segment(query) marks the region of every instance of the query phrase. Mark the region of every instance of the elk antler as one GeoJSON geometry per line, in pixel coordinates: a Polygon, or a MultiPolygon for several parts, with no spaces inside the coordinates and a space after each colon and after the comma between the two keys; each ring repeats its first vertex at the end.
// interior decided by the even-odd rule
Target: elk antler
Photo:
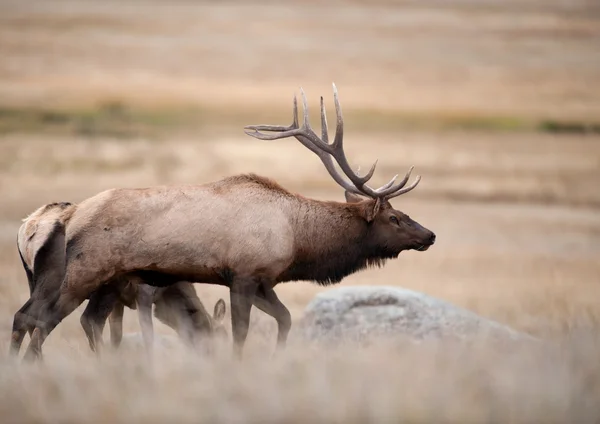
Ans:
{"type": "Polygon", "coordinates": [[[319,157],[334,180],[347,191],[376,199],[387,200],[405,193],[415,188],[420,181],[420,176],[417,176],[415,182],[408,187],[404,187],[408,181],[413,168],[412,166],[400,182],[394,186],[397,175],[388,182],[375,190],[366,184],[373,176],[377,163],[375,162],[367,174],[361,177],[351,169],[343,149],[343,119],[336,86],[333,83],[334,100],[337,120],[334,141],[329,144],[328,129],[323,97],[320,99],[322,135],[320,139],[309,124],[308,104],[304,91],[300,87],[304,112],[303,126],[299,128],[298,121],[298,115],[297,100],[295,94],[293,102],[293,122],[290,126],[265,125],[253,125],[244,127],[245,133],[255,138],[263,140],[275,140],[293,136],[305,146],[319,157]],[[346,181],[335,168],[332,158],[336,161],[345,175],[349,178],[350,182],[346,181]],[[276,132],[277,134],[265,134],[260,131],[276,132]]]}

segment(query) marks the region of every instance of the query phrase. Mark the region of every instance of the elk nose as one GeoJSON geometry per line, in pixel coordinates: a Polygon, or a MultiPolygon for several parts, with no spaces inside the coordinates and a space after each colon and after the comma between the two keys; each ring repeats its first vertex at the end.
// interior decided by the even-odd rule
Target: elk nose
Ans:
{"type": "Polygon", "coordinates": [[[436,235],[433,233],[431,233],[431,235],[429,239],[429,244],[431,245],[435,243],[436,239],[436,235]]]}

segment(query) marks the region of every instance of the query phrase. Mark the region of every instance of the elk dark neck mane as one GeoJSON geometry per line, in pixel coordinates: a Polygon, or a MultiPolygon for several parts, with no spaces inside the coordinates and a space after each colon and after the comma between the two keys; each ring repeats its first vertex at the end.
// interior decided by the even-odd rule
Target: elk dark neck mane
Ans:
{"type": "Polygon", "coordinates": [[[298,196],[294,199],[296,204],[291,212],[293,217],[295,253],[293,263],[276,281],[281,282],[298,280],[313,281],[322,285],[328,285],[338,283],[345,277],[355,272],[370,266],[382,266],[386,259],[381,253],[374,250],[369,241],[369,226],[361,215],[361,206],[356,204],[319,201],[298,196]]]}
{"type": "Polygon", "coordinates": [[[382,266],[387,259],[395,256],[374,248],[369,239],[369,225],[364,219],[360,204],[340,202],[321,201],[304,197],[290,192],[274,181],[255,174],[243,174],[226,179],[231,183],[249,183],[269,191],[286,200],[281,204],[286,204],[294,232],[294,245],[295,251],[294,260],[290,267],[277,278],[277,282],[295,281],[297,280],[312,281],[322,285],[328,285],[338,283],[345,277],[353,273],[371,266],[382,266]]]}

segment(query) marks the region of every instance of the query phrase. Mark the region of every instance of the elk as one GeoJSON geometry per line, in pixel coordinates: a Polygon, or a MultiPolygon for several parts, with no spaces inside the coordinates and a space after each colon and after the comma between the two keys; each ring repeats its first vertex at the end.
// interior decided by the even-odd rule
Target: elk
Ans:
{"type": "Polygon", "coordinates": [[[109,317],[111,340],[113,347],[119,347],[122,337],[122,324],[124,307],[127,306],[133,309],[137,307],[142,336],[146,350],[150,353],[153,343],[152,305],[154,304],[154,316],[161,322],[172,328],[176,332],[186,345],[193,347],[204,341],[209,335],[224,340],[229,336],[223,322],[226,311],[225,301],[221,298],[215,303],[212,317],[207,313],[192,284],[188,282],[181,281],[167,287],[154,287],[142,281],[128,281],[131,290],[127,291],[130,297],[123,301],[124,295],[123,290],[115,294],[119,296],[103,295],[96,305],[104,305],[97,309],[92,306],[93,298],[85,311],[81,320],[92,349],[95,350],[94,344],[101,340],[102,329],[106,320],[106,311],[111,310],[109,317]]]}
{"type": "Polygon", "coordinates": [[[133,189],[123,188],[104,191],[81,202],[69,218],[65,233],[60,270],[51,272],[52,284],[60,286],[51,302],[35,300],[30,311],[37,323],[24,359],[33,359],[37,357],[48,334],[92,293],[117,276],[134,276],[143,278],[154,286],[167,286],[181,280],[221,285],[229,287],[234,357],[241,358],[248,331],[251,308],[253,304],[276,319],[278,325],[277,348],[284,348],[291,325],[291,314],[275,294],[274,286],[283,282],[306,280],[325,285],[338,283],[345,277],[367,267],[382,266],[405,250],[425,251],[435,243],[435,234],[392,206],[389,200],[415,189],[421,178],[406,186],[413,168],[396,184],[396,177],[377,189],[366,184],[374,174],[376,162],[363,177],[353,171],[344,153],[343,140],[343,117],[336,87],[332,85],[337,119],[334,141],[329,143],[324,104],[321,97],[321,138],[310,127],[306,96],[301,88],[304,111],[303,125],[299,127],[296,95],[293,104],[293,121],[290,126],[254,125],[245,127],[245,133],[260,140],[273,140],[293,137],[318,156],[334,181],[345,189],[346,202],[321,201],[290,192],[271,179],[253,174],[238,175],[199,185],[175,185],[133,189]],[[334,160],[346,178],[334,167],[334,160]]]}
{"type": "MultiPolygon", "coordinates": [[[[80,320],[92,350],[96,351],[102,339],[102,330],[110,313],[111,340],[114,347],[118,347],[122,338],[122,323],[124,306],[138,310],[139,318],[146,349],[150,351],[153,341],[152,306],[155,305],[155,317],[175,330],[187,345],[195,345],[201,337],[212,334],[224,339],[228,336],[222,322],[226,311],[224,299],[219,299],[215,305],[212,318],[209,316],[191,284],[187,282],[179,282],[168,287],[160,288],[150,286],[139,280],[116,277],[111,284],[105,285],[90,295],[88,304],[80,320]]],[[[17,246],[27,277],[31,297],[14,317],[11,353],[17,354],[26,331],[32,332],[33,328],[22,321],[23,309],[27,309],[35,293],[50,293],[52,289],[46,284],[38,284],[40,275],[44,276],[46,268],[54,266],[53,257],[48,255],[54,252],[51,247],[57,234],[56,229],[64,225],[65,219],[77,206],[67,202],[61,202],[44,205],[25,218],[18,232],[17,246]]]]}

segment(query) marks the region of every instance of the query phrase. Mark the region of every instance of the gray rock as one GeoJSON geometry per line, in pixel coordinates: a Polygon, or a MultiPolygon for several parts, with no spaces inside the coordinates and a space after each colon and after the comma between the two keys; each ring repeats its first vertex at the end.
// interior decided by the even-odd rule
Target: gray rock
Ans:
{"type": "Polygon", "coordinates": [[[318,294],[306,307],[303,318],[295,326],[296,336],[306,340],[331,343],[350,342],[370,343],[376,339],[390,341],[421,341],[431,339],[444,339],[448,338],[461,340],[490,338],[503,341],[510,340],[515,341],[536,340],[530,336],[439,299],[407,289],[387,286],[348,286],[334,289],[318,294]]]}

